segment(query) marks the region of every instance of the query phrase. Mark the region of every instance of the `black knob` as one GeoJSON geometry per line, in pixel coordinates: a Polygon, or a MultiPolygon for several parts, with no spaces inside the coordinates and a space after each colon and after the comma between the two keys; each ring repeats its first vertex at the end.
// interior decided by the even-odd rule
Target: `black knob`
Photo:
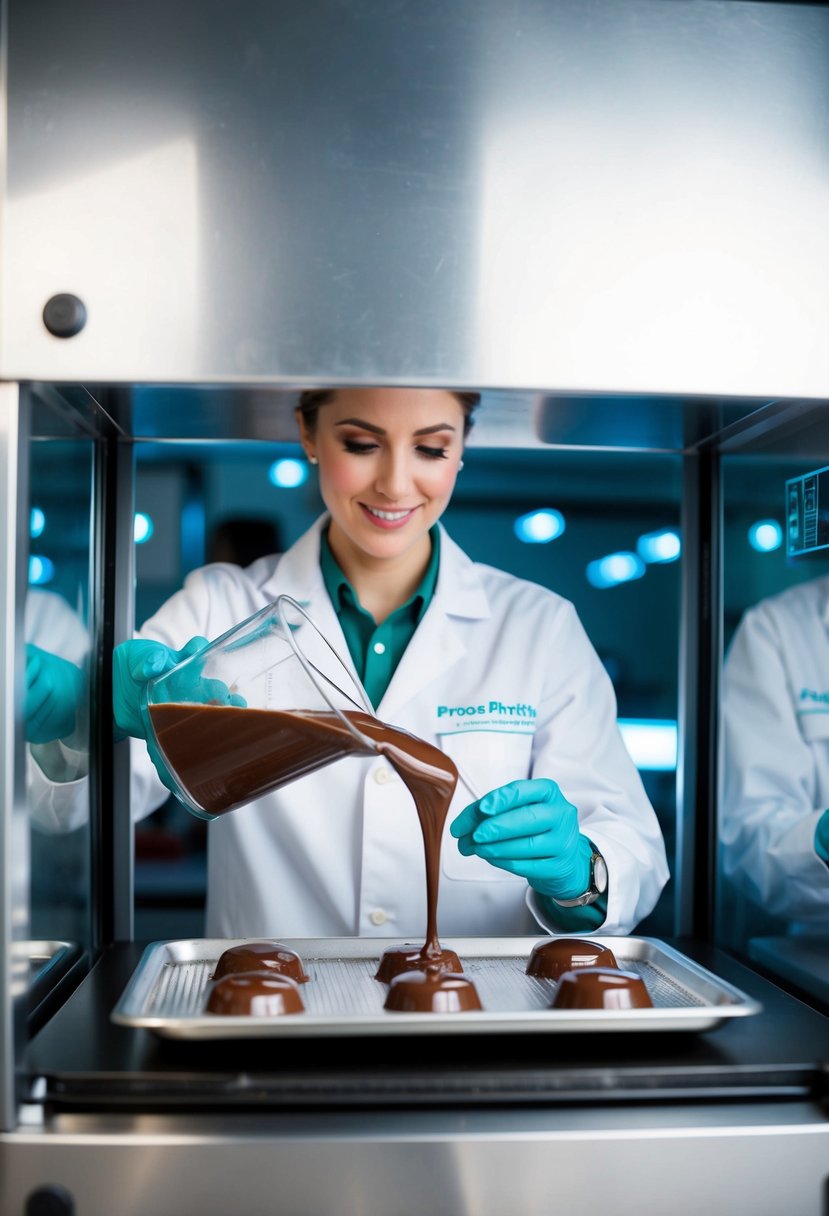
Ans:
{"type": "Polygon", "coordinates": [[[74,1200],[71,1194],[61,1186],[55,1184],[40,1187],[28,1195],[24,1211],[24,1216],[75,1216],[75,1207],[74,1200]]]}
{"type": "Polygon", "coordinates": [[[43,321],[48,331],[58,338],[69,338],[75,336],[83,329],[87,319],[86,307],[78,297],[69,293],[61,293],[50,298],[43,309],[43,321]]]}

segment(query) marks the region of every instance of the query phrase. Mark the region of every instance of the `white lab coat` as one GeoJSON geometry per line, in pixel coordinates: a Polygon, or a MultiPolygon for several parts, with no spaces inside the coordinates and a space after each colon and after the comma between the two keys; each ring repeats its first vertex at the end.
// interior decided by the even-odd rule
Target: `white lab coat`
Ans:
{"type": "Polygon", "coordinates": [[[771,913],[791,920],[793,931],[826,931],[829,926],[829,868],[815,852],[814,837],[817,822],[829,803],[829,578],[824,577],[792,588],[747,610],[735,634],[724,668],[723,703],[723,807],[720,831],[724,871],[744,893],[771,913]]]}
{"type": "MultiPolygon", "coordinates": [[[[442,530],[440,571],[434,596],[377,709],[379,717],[441,747],[454,758],[462,775],[446,825],[475,797],[514,778],[546,776],[555,779],[580,812],[581,826],[606,858],[609,874],[608,914],[602,933],[626,933],[652,909],[669,875],[657,820],[618,731],[613,688],[570,603],[545,589],[470,560],[442,530]]],[[[416,939],[423,937],[426,905],[422,836],[409,791],[383,758],[353,757],[335,763],[209,824],[207,934],[216,937],[369,935],[416,939]]],[[[229,564],[209,565],[189,575],[184,586],[142,627],[141,634],[179,648],[194,635],[215,637],[285,592],[301,602],[357,678],[319,567],[320,520],[281,557],[261,559],[245,570],[229,564]]],[[[438,925],[443,936],[537,933],[535,920],[555,932],[529,897],[527,882],[474,857],[463,858],[447,829],[443,840],[438,925]]],[[[133,810],[146,813],[167,797],[149,761],[144,743],[133,741],[133,810]]]]}
{"type": "MultiPolygon", "coordinates": [[[[657,819],[618,731],[613,688],[570,603],[539,586],[471,561],[442,530],[440,567],[435,594],[376,711],[381,718],[445,749],[462,773],[447,823],[472,799],[512,779],[545,776],[554,779],[579,810],[581,827],[606,858],[609,874],[608,912],[601,933],[625,934],[652,910],[669,874],[657,819]]],[[[410,794],[398,775],[380,758],[353,757],[335,763],[209,824],[207,934],[216,937],[384,936],[417,940],[424,935],[426,903],[422,837],[410,794]]],[[[140,634],[180,649],[194,634],[215,638],[285,592],[300,601],[358,679],[319,568],[319,541],[323,518],[281,557],[263,558],[244,570],[229,564],[213,564],[189,574],[183,587],[143,627],[140,634]]],[[[506,936],[562,929],[546,917],[526,882],[475,857],[463,858],[447,829],[443,840],[438,925],[443,936],[506,936]]],[[[132,814],[139,819],[168,798],[142,741],[131,740],[132,814]]],[[[86,781],[53,783],[40,771],[38,778],[50,815],[48,831],[74,826],[86,792],[86,781]]]]}

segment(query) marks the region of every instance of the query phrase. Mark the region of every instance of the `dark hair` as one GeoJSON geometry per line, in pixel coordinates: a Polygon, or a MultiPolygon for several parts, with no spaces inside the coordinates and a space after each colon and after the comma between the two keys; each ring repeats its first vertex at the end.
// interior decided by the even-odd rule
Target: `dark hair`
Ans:
{"type": "MultiPolygon", "coordinates": [[[[318,411],[320,407],[330,402],[336,394],[337,388],[307,390],[300,393],[297,407],[309,431],[313,433],[316,427],[318,411]]],[[[459,401],[464,414],[464,436],[468,435],[474,422],[473,413],[479,404],[482,395],[478,392],[472,392],[448,390],[459,401]]]]}

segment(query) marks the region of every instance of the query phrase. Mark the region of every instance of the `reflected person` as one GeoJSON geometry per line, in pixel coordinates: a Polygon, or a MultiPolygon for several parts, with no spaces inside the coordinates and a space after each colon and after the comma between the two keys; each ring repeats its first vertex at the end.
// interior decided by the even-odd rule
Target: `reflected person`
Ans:
{"type": "Polygon", "coordinates": [[[85,776],[88,771],[88,699],[87,672],[89,645],[88,632],[80,617],[60,595],[42,588],[29,587],[24,612],[25,660],[24,732],[27,745],[27,787],[30,812],[36,825],[47,830],[68,829],[79,825],[87,816],[86,796],[68,803],[63,795],[59,813],[53,807],[53,790],[43,780],[44,775],[50,782],[71,783],[85,776]]]}
{"type": "Polygon", "coordinates": [[[743,894],[773,915],[790,921],[790,932],[827,932],[829,923],[829,577],[821,577],[765,599],[744,614],[725,659],[723,683],[723,810],[721,838],[725,874],[743,894]]]}

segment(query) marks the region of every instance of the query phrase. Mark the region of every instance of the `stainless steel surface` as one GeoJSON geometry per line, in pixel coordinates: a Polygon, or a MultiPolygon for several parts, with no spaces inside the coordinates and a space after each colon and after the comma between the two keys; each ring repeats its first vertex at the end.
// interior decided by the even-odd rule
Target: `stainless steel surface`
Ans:
{"type": "Polygon", "coordinates": [[[189,0],[113,6],[108,0],[8,0],[8,183],[3,215],[1,376],[74,382],[400,382],[468,384],[505,388],[826,396],[828,389],[829,172],[825,66],[829,52],[829,14],[825,6],[726,0],[517,0],[461,0],[402,6],[362,0],[318,0],[311,14],[286,0],[189,0]],[[44,304],[64,291],[81,297],[89,322],[75,338],[55,338],[42,323],[44,304]]]}
{"type": "Polygon", "coordinates": [[[748,957],[775,975],[779,976],[795,985],[797,989],[813,994],[823,1001],[829,1012],[829,935],[823,934],[813,936],[801,935],[754,937],[747,941],[748,957]]]}
{"type": "Polygon", "coordinates": [[[58,1118],[0,1138],[0,1211],[17,1216],[34,1187],[57,1181],[72,1193],[79,1216],[256,1216],[277,1210],[281,1216],[381,1214],[385,1216],[548,1216],[555,1211],[574,1216],[655,1216],[752,1212],[752,1216],[824,1216],[826,1164],[829,1159],[829,1121],[810,1103],[716,1104],[610,1109],[415,1111],[319,1115],[124,1118],[116,1113],[58,1118]]]}
{"type": "Polygon", "coordinates": [[[301,988],[306,1013],[268,1018],[212,1015],[204,1011],[208,983],[221,952],[240,942],[223,939],[189,939],[151,944],[111,1016],[120,1025],[148,1028],[165,1037],[187,1039],[282,1037],[407,1035],[504,1032],[531,1033],[709,1030],[728,1019],[758,1013],[759,1004],[667,945],[651,938],[591,938],[612,950],[620,966],[638,973],[644,980],[654,1005],[652,1009],[620,1010],[550,1010],[555,984],[525,976],[526,961],[538,938],[444,939],[443,944],[459,953],[466,976],[474,982],[484,1010],[451,1014],[392,1013],[382,1009],[387,987],[373,978],[382,951],[395,944],[394,940],[357,938],[285,940],[286,945],[300,953],[310,978],[301,988]]]}

